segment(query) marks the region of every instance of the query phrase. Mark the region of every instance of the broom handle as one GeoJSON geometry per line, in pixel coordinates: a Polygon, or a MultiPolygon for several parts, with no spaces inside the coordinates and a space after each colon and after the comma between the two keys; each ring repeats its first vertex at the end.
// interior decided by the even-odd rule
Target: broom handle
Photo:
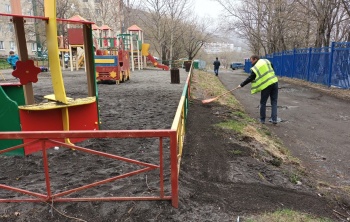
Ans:
{"type": "Polygon", "coordinates": [[[240,87],[235,87],[235,88],[228,91],[216,97],[216,99],[222,96],[235,90],[239,88],[240,87]]]}

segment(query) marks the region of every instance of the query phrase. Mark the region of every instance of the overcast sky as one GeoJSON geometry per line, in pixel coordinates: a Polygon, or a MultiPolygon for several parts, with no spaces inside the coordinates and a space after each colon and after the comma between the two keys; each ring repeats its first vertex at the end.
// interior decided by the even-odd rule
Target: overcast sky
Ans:
{"type": "Polygon", "coordinates": [[[211,0],[194,0],[195,4],[195,10],[196,14],[203,18],[204,15],[208,15],[213,18],[216,19],[220,13],[221,9],[221,8],[219,4],[211,0]]]}

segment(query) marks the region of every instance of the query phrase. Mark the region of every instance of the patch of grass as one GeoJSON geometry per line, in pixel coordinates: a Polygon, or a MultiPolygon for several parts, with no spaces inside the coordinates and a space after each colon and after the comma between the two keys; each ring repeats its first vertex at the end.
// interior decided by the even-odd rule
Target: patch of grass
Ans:
{"type": "Polygon", "coordinates": [[[233,112],[233,115],[237,117],[242,119],[242,121],[244,121],[248,123],[256,123],[256,120],[248,116],[244,111],[240,110],[237,110],[233,112]]]}
{"type": "Polygon", "coordinates": [[[261,180],[266,180],[266,179],[261,172],[258,172],[258,175],[261,180]]]}
{"type": "Polygon", "coordinates": [[[245,127],[247,125],[239,121],[233,120],[228,120],[230,121],[220,123],[215,125],[224,129],[227,129],[232,130],[240,134],[243,134],[243,130],[245,127]]]}
{"type": "Polygon", "coordinates": [[[0,59],[0,69],[11,69],[11,66],[8,64],[6,59],[0,59]]]}
{"type": "Polygon", "coordinates": [[[281,166],[281,165],[283,162],[284,161],[280,158],[273,158],[270,162],[272,165],[277,167],[281,166]]]}
{"type": "Polygon", "coordinates": [[[272,135],[271,131],[267,128],[265,127],[261,127],[257,129],[259,133],[260,133],[267,136],[272,136],[272,135]]]}
{"type": "Polygon", "coordinates": [[[230,152],[234,155],[241,155],[242,153],[242,151],[240,150],[231,150],[230,152]]]}
{"type": "Polygon", "coordinates": [[[234,115],[241,118],[246,118],[247,116],[244,112],[240,111],[237,111],[233,112],[234,115]]]}
{"type": "Polygon", "coordinates": [[[272,213],[265,213],[265,214],[248,217],[245,221],[250,222],[267,222],[265,221],[274,222],[286,222],[284,221],[293,222],[301,222],[299,221],[308,222],[329,222],[333,221],[327,218],[321,218],[313,216],[309,214],[299,212],[287,209],[282,209],[284,210],[279,210],[272,213]]]}
{"type": "MultiPolygon", "coordinates": [[[[204,71],[196,70],[195,71],[194,76],[194,80],[199,86],[197,87],[201,89],[204,91],[203,95],[203,99],[206,99],[216,97],[222,94],[227,92],[227,90],[221,83],[219,79],[212,74],[204,71]]],[[[228,93],[224,96],[221,97],[216,101],[222,104],[226,105],[235,109],[243,111],[242,105],[229,93],[228,93]]]]}
{"type": "Polygon", "coordinates": [[[343,190],[349,195],[350,195],[350,186],[343,186],[343,190]]]}
{"type": "Polygon", "coordinates": [[[300,176],[295,173],[291,173],[289,176],[289,179],[291,183],[296,184],[297,184],[298,181],[300,181],[300,176]]]}

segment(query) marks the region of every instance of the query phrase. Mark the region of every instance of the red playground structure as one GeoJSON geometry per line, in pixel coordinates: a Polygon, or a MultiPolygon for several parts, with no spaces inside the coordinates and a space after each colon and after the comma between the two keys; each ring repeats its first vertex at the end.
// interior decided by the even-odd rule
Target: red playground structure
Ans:
{"type": "Polygon", "coordinates": [[[116,82],[118,84],[125,81],[130,79],[130,70],[129,55],[128,51],[124,50],[123,42],[120,38],[119,47],[117,52],[117,56],[112,54],[116,54],[116,51],[100,50],[101,49],[96,50],[95,62],[96,72],[96,78],[98,82],[107,81],[111,80],[116,82]]]}

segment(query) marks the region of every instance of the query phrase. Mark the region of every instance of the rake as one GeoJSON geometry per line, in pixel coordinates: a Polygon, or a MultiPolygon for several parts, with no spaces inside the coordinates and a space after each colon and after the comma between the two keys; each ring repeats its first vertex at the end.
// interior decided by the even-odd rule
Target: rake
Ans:
{"type": "Polygon", "coordinates": [[[225,95],[236,90],[236,89],[240,88],[239,86],[226,92],[214,98],[203,100],[202,101],[203,104],[206,104],[212,102],[225,95]]]}

